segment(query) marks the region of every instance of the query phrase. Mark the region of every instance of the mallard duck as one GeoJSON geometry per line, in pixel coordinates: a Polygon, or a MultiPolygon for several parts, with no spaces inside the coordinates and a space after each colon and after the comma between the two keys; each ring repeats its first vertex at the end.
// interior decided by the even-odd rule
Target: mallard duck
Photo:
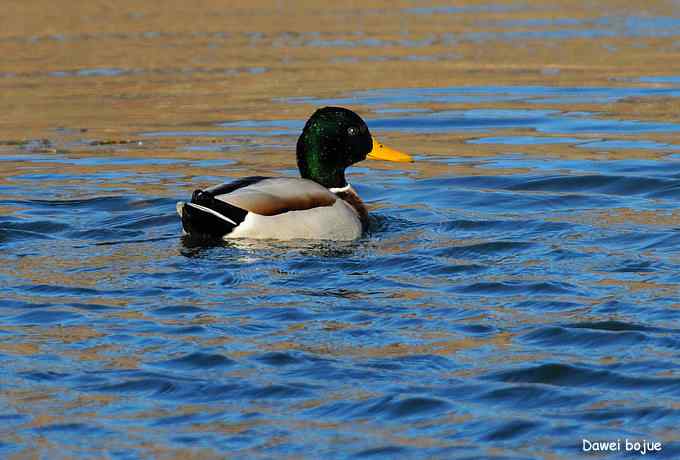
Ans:
{"type": "Polygon", "coordinates": [[[350,240],[360,237],[368,227],[368,213],[362,201],[346,179],[344,169],[367,158],[405,162],[413,161],[409,155],[387,147],[373,139],[367,125],[360,116],[348,109],[337,107],[326,107],[317,110],[307,121],[297,142],[297,163],[301,178],[253,176],[193,192],[191,202],[178,202],[177,207],[185,233],[193,236],[228,239],[232,238],[350,240]]]}

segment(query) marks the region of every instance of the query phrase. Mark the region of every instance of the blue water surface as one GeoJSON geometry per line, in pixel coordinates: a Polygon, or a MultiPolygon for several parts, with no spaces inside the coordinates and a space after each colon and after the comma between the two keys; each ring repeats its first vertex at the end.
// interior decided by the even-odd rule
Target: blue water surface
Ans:
{"type": "MultiPolygon", "coordinates": [[[[0,434],[0,458],[18,454],[28,445],[39,441],[66,458],[165,458],[162,449],[183,449],[198,458],[580,458],[582,440],[644,439],[662,442],[663,450],[652,458],[679,458],[680,316],[677,287],[680,280],[680,229],[677,208],[680,197],[680,162],[677,145],[625,136],[678,132],[680,124],[627,120],[554,110],[401,110],[400,104],[436,102],[452,97],[593,98],[603,101],[651,92],[677,98],[677,89],[632,89],[506,87],[368,91],[329,101],[305,99],[311,106],[351,103],[368,107],[369,128],[384,135],[461,135],[472,131],[468,145],[506,145],[508,153],[458,157],[453,142],[448,155],[413,152],[419,162],[394,170],[365,163],[352,170],[351,181],[371,210],[370,232],[356,242],[196,242],[182,236],[174,202],[187,197],[187,182],[201,186],[224,177],[220,171],[187,177],[183,171],[202,165],[199,159],[134,157],[121,151],[110,156],[35,152],[28,146],[3,146],[0,163],[31,162],[0,185],[0,317],[0,434]],[[522,153],[527,147],[564,145],[602,157],[560,157],[522,153]],[[607,157],[606,152],[624,149],[649,152],[653,157],[607,157]],[[99,173],[76,173],[66,166],[102,168],[99,173]],[[54,163],[66,169],[39,172],[54,163]]],[[[305,119],[226,122],[198,132],[186,129],[139,133],[144,143],[167,137],[187,140],[186,151],[225,153],[225,160],[208,160],[204,166],[229,171],[251,147],[230,135],[277,142],[270,151],[291,151],[290,166],[280,174],[293,174],[295,138],[305,119]],[[194,137],[216,139],[210,148],[194,137]]]]}

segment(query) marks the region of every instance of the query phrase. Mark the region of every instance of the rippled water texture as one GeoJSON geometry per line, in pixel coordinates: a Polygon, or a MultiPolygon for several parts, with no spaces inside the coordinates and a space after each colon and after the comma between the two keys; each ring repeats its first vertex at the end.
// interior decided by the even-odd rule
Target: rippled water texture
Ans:
{"type": "Polygon", "coordinates": [[[435,458],[562,459],[606,457],[581,452],[582,440],[648,440],[662,443],[664,449],[645,458],[680,458],[680,297],[680,102],[680,15],[677,2],[648,2],[643,12],[606,1],[582,10],[542,2],[446,5],[415,2],[302,10],[259,2],[232,9],[205,0],[184,11],[180,4],[83,4],[60,17],[16,5],[4,13],[8,28],[0,37],[0,87],[7,116],[0,124],[0,458],[435,458]],[[205,245],[185,239],[173,206],[197,187],[252,174],[296,175],[293,148],[301,127],[316,106],[338,104],[359,110],[376,137],[416,156],[412,165],[363,162],[350,170],[352,183],[371,208],[370,233],[357,242],[241,242],[205,245]]]}

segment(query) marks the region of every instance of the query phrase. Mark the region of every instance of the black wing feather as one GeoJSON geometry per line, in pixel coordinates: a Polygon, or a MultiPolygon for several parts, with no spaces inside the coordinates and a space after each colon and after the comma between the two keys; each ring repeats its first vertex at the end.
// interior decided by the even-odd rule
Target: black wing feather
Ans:
{"type": "Polygon", "coordinates": [[[236,227],[232,223],[217,216],[195,207],[186,204],[182,207],[181,216],[182,225],[186,233],[194,237],[213,238],[219,238],[231,232],[236,227]]]}
{"type": "Polygon", "coordinates": [[[183,228],[189,235],[218,238],[230,233],[233,229],[244,221],[248,211],[215,198],[216,195],[226,194],[238,189],[258,182],[268,178],[261,176],[252,176],[228,183],[219,185],[205,190],[195,190],[192,195],[191,202],[214,211],[224,217],[224,218],[196,207],[184,204],[181,214],[183,228]]]}
{"type": "Polygon", "coordinates": [[[251,176],[243,178],[231,182],[214,186],[205,190],[215,195],[221,195],[230,193],[236,190],[259,182],[266,179],[270,179],[272,177],[260,176],[251,176]]]}

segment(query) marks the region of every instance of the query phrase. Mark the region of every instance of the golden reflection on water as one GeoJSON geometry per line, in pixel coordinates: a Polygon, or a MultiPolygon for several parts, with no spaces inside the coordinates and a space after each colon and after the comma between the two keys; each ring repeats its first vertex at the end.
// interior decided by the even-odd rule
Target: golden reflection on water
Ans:
{"type": "MultiPolygon", "coordinates": [[[[527,1],[519,8],[514,1],[497,1],[494,11],[473,10],[455,14],[414,14],[412,1],[375,1],[334,5],[307,1],[287,2],[226,2],[211,0],[192,3],[191,9],[180,2],[116,2],[115,7],[105,2],[52,2],[40,1],[5,4],[2,14],[5,26],[0,33],[0,52],[9,58],[0,63],[0,72],[10,75],[0,79],[5,111],[0,127],[0,139],[44,138],[48,129],[62,126],[88,129],[86,139],[128,139],[141,130],[169,129],[173,126],[199,126],[227,120],[292,118],[304,120],[311,107],[271,102],[276,99],[297,96],[333,96],[361,89],[484,85],[613,86],[644,76],[680,74],[680,62],[674,36],[637,36],[620,33],[610,37],[581,37],[559,40],[541,37],[520,39],[465,39],[466,34],[592,29],[596,20],[608,17],[615,21],[628,15],[661,16],[678,13],[672,2],[659,1],[645,2],[644,8],[622,1],[602,1],[584,6],[568,2],[527,1]],[[140,72],[108,77],[48,77],[49,72],[63,72],[83,69],[120,69],[140,72]],[[549,24],[551,20],[567,17],[581,22],[568,27],[549,24]],[[385,61],[366,61],[374,56],[384,57],[385,61]],[[526,20],[549,21],[534,26],[526,20]],[[214,71],[233,68],[234,73],[214,71]],[[261,73],[240,69],[264,69],[261,73]]],[[[677,99],[647,99],[612,103],[605,108],[607,116],[678,120],[677,99]]],[[[471,1],[466,6],[487,5],[486,1],[471,1]]],[[[570,109],[592,108],[592,104],[581,104],[570,109]]],[[[488,102],[486,107],[499,107],[498,103],[488,102]]],[[[465,104],[445,106],[466,109],[465,104]]]]}
{"type": "MultiPolygon", "coordinates": [[[[174,197],[192,192],[200,178],[268,174],[294,169],[295,135],[275,135],[253,141],[245,134],[232,135],[217,122],[253,120],[305,120],[316,102],[290,103],[292,97],[334,98],[359,91],[389,88],[464,87],[472,86],[625,87],[664,88],[666,84],[640,81],[640,77],[680,76],[680,53],[677,34],[643,36],[621,33],[608,37],[586,35],[559,39],[529,35],[508,39],[503,33],[564,31],[555,18],[578,20],[566,29],[591,30],[598,19],[610,17],[678,15],[677,4],[661,0],[635,4],[616,0],[582,3],[563,1],[493,1],[504,8],[449,14],[414,14],[409,8],[430,6],[419,2],[378,0],[342,3],[197,0],[92,2],[40,1],[6,2],[0,12],[0,106],[0,156],[18,156],[0,164],[0,186],[40,190],[70,188],[60,196],[39,196],[43,199],[73,199],[120,191],[145,197],[174,197]],[[104,161],[110,157],[178,160],[172,164],[145,162],[126,164],[104,161]],[[246,150],[189,150],[189,146],[248,145],[246,150]],[[152,137],[145,132],[196,132],[192,135],[152,137]],[[219,168],[201,161],[225,159],[234,163],[219,168]],[[83,158],[101,159],[97,164],[79,164],[83,158]],[[27,164],[21,154],[41,155],[27,164]],[[526,20],[545,21],[535,26],[526,20]],[[469,38],[481,33],[488,38],[469,38]]],[[[659,149],[588,148],[576,143],[526,143],[517,148],[500,143],[474,143],[499,134],[476,130],[451,133],[412,133],[391,131],[381,139],[422,157],[413,165],[361,164],[356,176],[369,183],[370,170],[402,171],[414,178],[525,174],[527,167],[487,167],[480,162],[457,163],[440,160],[488,158],[516,153],[543,158],[578,159],[660,158],[680,151],[677,133],[611,134],[606,140],[646,140],[668,145],[659,149]]],[[[304,336],[308,323],[296,322],[269,337],[266,345],[245,340],[229,355],[237,359],[257,352],[295,350],[326,357],[340,356],[366,359],[427,354],[453,357],[469,365],[465,352],[485,347],[502,351],[515,347],[516,333],[502,332],[473,338],[426,331],[413,331],[414,342],[361,346],[345,342],[309,343],[304,336]]],[[[142,272],[147,261],[163,257],[154,246],[112,248],[109,252],[55,260],[39,255],[9,260],[0,254],[0,273],[28,284],[98,288],[105,282],[98,271],[72,271],[84,265],[115,268],[115,276],[123,279],[142,272]]],[[[598,119],[680,122],[680,98],[630,97],[611,102],[583,101],[566,104],[547,101],[407,102],[400,108],[461,111],[476,109],[586,111],[598,119]]],[[[74,346],[60,351],[82,362],[95,361],[117,370],[140,368],[143,358],[129,355],[124,345],[99,344],[76,347],[102,335],[92,326],[37,327],[17,342],[0,341],[0,352],[17,357],[45,354],[53,343],[74,346]]],[[[676,211],[614,208],[570,213],[555,220],[609,227],[631,223],[676,227],[680,217],[676,211]]],[[[47,426],[65,420],[44,408],[54,396],[35,387],[29,391],[9,390],[5,396],[19,411],[37,414],[23,428],[47,426]]],[[[105,314],[120,320],[148,320],[164,325],[213,325],[218,322],[207,307],[219,307],[219,300],[201,299],[204,314],[185,321],[157,318],[135,310],[116,310],[105,314]]],[[[140,434],[139,448],[158,458],[219,458],[211,450],[174,448],[145,444],[140,434]]],[[[676,286],[648,281],[611,279],[602,274],[599,285],[620,285],[631,292],[650,291],[672,297],[676,286]]],[[[375,251],[379,254],[402,254],[419,248],[419,230],[393,235],[375,251]]],[[[513,309],[495,308],[511,324],[533,324],[548,318],[577,320],[584,308],[537,317],[513,309]]],[[[548,354],[497,353],[485,366],[453,372],[458,376],[475,375],[498,364],[546,359],[548,354]]],[[[81,395],[66,404],[90,409],[80,417],[96,419],[99,408],[119,399],[115,396],[81,395]]],[[[375,435],[400,445],[437,446],[441,440],[422,436],[412,438],[386,428],[375,435]]],[[[194,424],[192,430],[235,434],[251,429],[255,422],[229,423],[194,424]]],[[[385,298],[427,302],[427,277],[420,286],[385,292],[385,298]]],[[[372,329],[371,320],[361,324],[322,320],[319,327],[330,333],[351,329],[372,329]]],[[[43,436],[34,436],[35,446],[9,458],[31,458],[55,448],[43,436]]],[[[502,136],[534,136],[547,140],[561,135],[513,127],[502,129],[502,136]]],[[[208,347],[233,344],[234,338],[206,339],[191,335],[177,339],[208,347]]],[[[128,302],[113,295],[87,299],[90,304],[125,308],[128,302]]],[[[360,300],[371,294],[349,289],[322,294],[360,300]]],[[[369,121],[388,116],[358,103],[354,107],[369,121]]],[[[0,205],[0,214],[21,217],[27,209],[19,205],[0,205]]],[[[50,303],[78,302],[77,294],[49,295],[50,303]]],[[[472,416],[452,413],[442,423],[461,424],[472,416]]],[[[580,142],[603,139],[600,134],[578,134],[580,142]]],[[[447,240],[448,245],[476,244],[474,239],[447,240]]],[[[157,409],[136,416],[152,419],[164,414],[157,409]]],[[[47,296],[16,296],[16,300],[41,301],[47,296]]],[[[300,406],[306,410],[322,404],[314,398],[300,406]]],[[[186,413],[204,411],[206,407],[185,405],[186,413]]],[[[479,304],[458,306],[472,315],[479,304]]],[[[488,1],[467,1],[468,6],[488,5],[488,1]]],[[[373,395],[370,391],[356,390],[365,400],[373,395]]],[[[270,286],[269,295],[287,292],[270,286]]],[[[298,421],[300,431],[314,423],[298,421]]],[[[427,202],[411,208],[428,210],[427,202]]],[[[271,446],[286,440],[270,438],[271,446]]],[[[261,289],[257,282],[243,288],[261,289]]],[[[200,303],[189,297],[183,304],[200,303]]],[[[257,373],[246,369],[240,377],[257,373]]]]}

